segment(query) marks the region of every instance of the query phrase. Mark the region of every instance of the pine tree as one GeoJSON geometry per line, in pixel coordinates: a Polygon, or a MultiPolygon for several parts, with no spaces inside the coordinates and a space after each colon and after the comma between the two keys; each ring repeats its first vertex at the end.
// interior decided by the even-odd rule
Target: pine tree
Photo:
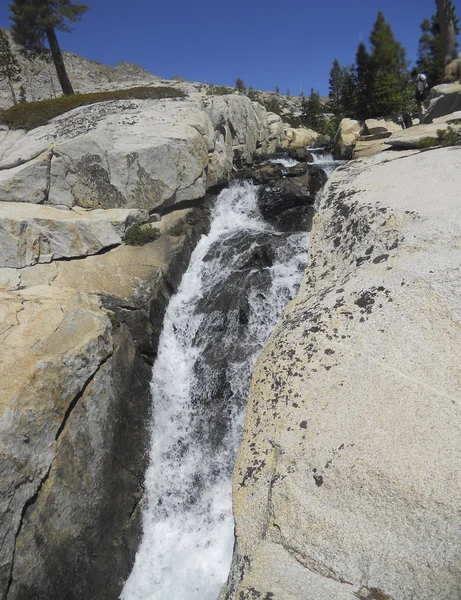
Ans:
{"type": "Polygon", "coordinates": [[[403,99],[407,95],[405,89],[408,85],[407,63],[404,49],[400,43],[395,40],[391,27],[385,20],[384,15],[379,12],[370,37],[371,48],[370,64],[370,103],[369,110],[373,116],[383,116],[405,109],[403,105],[403,99]]]}
{"type": "Polygon", "coordinates": [[[238,91],[242,93],[244,92],[246,88],[244,83],[242,79],[237,77],[235,86],[238,91]]]}
{"type": "Polygon", "coordinates": [[[88,9],[88,5],[80,4],[73,4],[71,0],[13,0],[9,7],[12,13],[11,17],[13,24],[12,30],[15,41],[27,50],[42,52],[45,48],[45,39],[48,44],[62,90],[65,95],[70,95],[74,93],[67,74],[55,30],[67,32],[71,31],[68,22],[77,22],[88,9]]]}
{"type": "Polygon", "coordinates": [[[352,66],[344,69],[343,74],[343,79],[341,93],[341,103],[342,117],[346,117],[355,119],[358,118],[357,109],[357,80],[355,68],[352,66]]]}
{"type": "Polygon", "coordinates": [[[311,92],[309,97],[303,98],[302,105],[302,119],[308,127],[320,133],[324,129],[325,119],[323,113],[323,108],[320,99],[319,91],[318,93],[311,87],[311,92]]]}
{"type": "Polygon", "coordinates": [[[357,111],[357,117],[360,119],[366,119],[370,112],[370,94],[372,81],[371,76],[371,67],[370,56],[363,42],[361,42],[358,47],[356,55],[356,77],[357,89],[356,93],[357,111]]]}
{"type": "Polygon", "coordinates": [[[344,71],[337,59],[335,57],[329,76],[329,101],[328,105],[329,109],[334,115],[337,121],[339,121],[342,114],[341,97],[344,75],[344,71]]]}
{"type": "Polygon", "coordinates": [[[17,100],[13,85],[13,80],[20,74],[21,70],[16,58],[11,48],[10,42],[7,34],[4,30],[0,29],[0,80],[6,79],[8,82],[12,96],[14,105],[17,105],[17,100]]]}

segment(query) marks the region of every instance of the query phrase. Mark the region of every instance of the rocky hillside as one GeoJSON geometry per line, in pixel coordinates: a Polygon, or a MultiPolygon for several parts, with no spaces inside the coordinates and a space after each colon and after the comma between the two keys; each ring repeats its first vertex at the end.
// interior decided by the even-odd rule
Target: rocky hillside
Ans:
{"type": "Polygon", "coordinates": [[[328,182],[319,212],[314,221],[307,272],[298,297],[289,306],[260,357],[252,380],[243,441],[234,472],[233,492],[236,539],[231,575],[221,595],[223,599],[323,600],[360,598],[366,600],[450,600],[459,596],[461,572],[460,504],[461,418],[460,395],[461,298],[458,290],[461,271],[459,192],[461,185],[461,146],[427,151],[387,151],[368,159],[356,160],[337,170],[328,182]]]}
{"type": "MultiPolygon", "coordinates": [[[[63,52],[64,60],[69,77],[76,93],[85,93],[95,91],[103,91],[143,85],[163,85],[167,81],[148,72],[138,65],[122,62],[112,68],[69,52],[63,52]]],[[[53,62],[47,54],[40,58],[26,59],[19,51],[19,47],[13,42],[9,32],[4,30],[8,36],[13,50],[21,68],[21,73],[15,81],[13,86],[18,99],[23,85],[26,101],[42,100],[61,96],[61,90],[53,62]]],[[[301,110],[302,98],[298,96],[289,96],[272,92],[250,89],[246,93],[250,99],[263,105],[267,111],[276,113],[288,124],[298,127],[301,110]]],[[[189,82],[176,77],[166,83],[190,94],[201,97],[212,94],[213,90],[229,93],[234,93],[236,88],[189,82]]],[[[14,103],[7,81],[0,81],[0,110],[7,108],[14,103]]],[[[324,103],[327,98],[321,98],[324,103]]]]}
{"type": "MultiPolygon", "coordinates": [[[[114,67],[109,67],[95,61],[89,60],[69,52],[63,52],[64,60],[67,71],[75,91],[83,93],[93,91],[116,89],[138,85],[148,85],[158,83],[162,79],[149,73],[140,66],[128,63],[119,63],[114,67]]],[[[40,58],[27,59],[19,52],[19,48],[12,40],[8,30],[3,30],[9,37],[11,45],[21,69],[21,73],[13,83],[14,88],[17,98],[20,98],[21,86],[23,86],[26,101],[37,101],[56,97],[62,94],[54,65],[47,54],[40,58]]],[[[0,111],[14,104],[8,82],[3,79],[0,83],[0,111]]]]}

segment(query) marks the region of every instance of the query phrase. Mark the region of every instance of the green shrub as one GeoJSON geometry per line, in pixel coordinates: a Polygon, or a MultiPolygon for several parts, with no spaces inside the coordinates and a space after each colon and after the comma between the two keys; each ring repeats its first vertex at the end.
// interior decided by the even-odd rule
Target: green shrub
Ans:
{"type": "Polygon", "coordinates": [[[452,146],[461,144],[461,132],[456,131],[453,127],[449,126],[446,130],[437,130],[437,138],[426,138],[421,140],[416,143],[417,148],[422,149],[437,146],[452,146]]]}
{"type": "Polygon", "coordinates": [[[252,88],[248,88],[246,94],[248,98],[252,101],[261,102],[261,95],[259,91],[252,88]]]}
{"type": "Polygon", "coordinates": [[[207,95],[226,95],[230,94],[234,92],[234,89],[229,87],[223,86],[218,86],[210,85],[207,90],[207,95]]]}
{"type": "Polygon", "coordinates": [[[154,241],[159,238],[160,232],[157,228],[149,227],[143,227],[138,222],[127,229],[124,236],[123,240],[125,244],[130,245],[137,246],[141,246],[154,241]]]}
{"type": "Polygon", "coordinates": [[[167,234],[171,236],[180,236],[185,235],[186,231],[185,225],[183,221],[179,220],[177,223],[172,226],[167,230],[167,234]]]}
{"type": "Polygon", "coordinates": [[[85,94],[78,94],[35,102],[25,102],[12,107],[0,113],[0,123],[4,123],[13,129],[23,129],[30,130],[46,124],[53,118],[81,106],[113,100],[134,99],[152,99],[184,97],[185,93],[174,88],[164,87],[136,87],[134,88],[103,92],[97,92],[85,94]]]}

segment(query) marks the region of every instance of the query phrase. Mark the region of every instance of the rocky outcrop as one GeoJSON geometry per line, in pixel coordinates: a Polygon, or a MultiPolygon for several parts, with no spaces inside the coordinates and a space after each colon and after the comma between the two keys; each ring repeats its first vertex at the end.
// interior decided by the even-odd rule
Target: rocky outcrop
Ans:
{"type": "Polygon", "coordinates": [[[382,118],[368,119],[365,120],[365,134],[370,135],[387,134],[389,135],[393,132],[398,132],[402,130],[402,126],[399,122],[397,118],[389,117],[380,117],[382,118]]]}
{"type": "Polygon", "coordinates": [[[423,152],[383,153],[366,160],[357,160],[336,170],[327,185],[312,233],[307,273],[297,298],[291,302],[259,359],[252,381],[242,444],[234,471],[233,492],[236,538],[232,568],[221,599],[325,600],[358,598],[398,600],[450,600],[459,595],[461,531],[459,469],[461,441],[459,394],[460,377],[461,303],[459,294],[461,217],[458,208],[461,148],[449,148],[423,152]]]}
{"type": "Polygon", "coordinates": [[[319,136],[317,132],[307,128],[296,128],[284,127],[282,139],[280,146],[283,150],[292,149],[303,148],[314,145],[319,136]]]}
{"type": "Polygon", "coordinates": [[[137,208],[149,211],[185,200],[201,198],[209,188],[226,182],[234,164],[250,163],[258,145],[267,135],[265,110],[242,95],[233,95],[222,97],[211,97],[201,100],[135,100],[106,102],[78,108],[54,119],[51,123],[28,132],[6,131],[0,143],[0,201],[26,202],[94,208],[137,208]]]}
{"type": "Polygon", "coordinates": [[[364,124],[364,135],[360,135],[357,139],[353,148],[352,154],[352,158],[370,157],[386,149],[385,140],[395,133],[402,132],[402,126],[397,117],[383,117],[374,119],[367,119],[364,124]]]}
{"type": "Polygon", "coordinates": [[[397,133],[393,133],[389,138],[384,141],[385,145],[401,149],[416,149],[423,143],[428,140],[435,140],[433,145],[437,145],[438,136],[438,132],[446,132],[450,126],[455,131],[461,131],[460,125],[456,123],[456,117],[450,118],[450,116],[440,117],[439,123],[424,124],[415,126],[397,133]]]}
{"type": "Polygon", "coordinates": [[[364,127],[363,123],[352,119],[344,118],[341,122],[333,142],[334,152],[335,159],[351,159],[355,142],[362,134],[364,131],[364,127]]]}
{"type": "Polygon", "coordinates": [[[11,202],[0,202],[0,247],[2,251],[0,258],[0,268],[5,267],[21,268],[62,258],[73,258],[87,256],[120,244],[124,233],[129,226],[138,221],[147,221],[148,215],[145,211],[116,209],[91,211],[77,207],[70,209],[59,209],[54,207],[11,202]]]}
{"type": "Polygon", "coordinates": [[[435,87],[431,89],[427,102],[428,105],[423,118],[423,123],[432,123],[434,119],[461,110],[461,83],[457,82],[456,83],[444,84],[435,87]]]}
{"type": "Polygon", "coordinates": [[[10,600],[63,598],[116,599],[132,565],[140,534],[140,510],[149,439],[150,393],[150,368],[155,356],[164,310],[186,267],[192,248],[207,225],[206,212],[198,208],[166,215],[156,225],[161,234],[158,240],[141,247],[120,246],[107,252],[78,260],[58,261],[19,269],[0,268],[0,333],[2,340],[0,426],[2,444],[0,450],[0,539],[0,597],[10,600]]]}

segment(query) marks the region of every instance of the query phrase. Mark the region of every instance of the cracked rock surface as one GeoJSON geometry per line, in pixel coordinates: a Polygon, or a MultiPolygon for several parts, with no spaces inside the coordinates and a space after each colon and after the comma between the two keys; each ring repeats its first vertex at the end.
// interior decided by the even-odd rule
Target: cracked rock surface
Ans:
{"type": "Polygon", "coordinates": [[[0,268],[0,338],[2,347],[0,379],[0,598],[9,600],[44,599],[116,599],[132,565],[140,534],[140,509],[148,444],[150,400],[149,379],[165,309],[186,268],[193,246],[207,226],[207,210],[198,208],[172,212],[153,225],[162,233],[156,241],[140,247],[122,245],[102,254],[74,260],[38,264],[20,269],[0,268]],[[181,225],[182,235],[169,235],[170,227],[181,225]]]}
{"type": "Polygon", "coordinates": [[[252,381],[243,440],[234,472],[233,490],[236,542],[230,575],[220,597],[224,599],[320,600],[364,598],[371,600],[452,600],[461,594],[461,485],[459,475],[461,456],[461,299],[459,284],[461,273],[461,216],[459,202],[461,149],[457,147],[423,152],[385,152],[367,160],[358,160],[336,170],[326,187],[319,213],[314,220],[307,272],[297,298],[291,302],[259,359],[252,381]]]}
{"type": "Polygon", "coordinates": [[[71,209],[11,202],[0,202],[0,267],[21,268],[62,258],[73,258],[96,254],[105,249],[121,244],[123,235],[127,227],[136,222],[148,220],[148,212],[135,209],[87,210],[76,207],[71,209]]]}
{"type": "Polygon", "coordinates": [[[80,107],[55,118],[48,124],[28,132],[7,131],[0,135],[0,201],[101,208],[135,208],[151,211],[163,205],[201,198],[209,187],[226,182],[236,160],[242,164],[250,164],[258,145],[269,136],[266,110],[241,94],[213,97],[155,100],[116,100],[80,107]]]}

